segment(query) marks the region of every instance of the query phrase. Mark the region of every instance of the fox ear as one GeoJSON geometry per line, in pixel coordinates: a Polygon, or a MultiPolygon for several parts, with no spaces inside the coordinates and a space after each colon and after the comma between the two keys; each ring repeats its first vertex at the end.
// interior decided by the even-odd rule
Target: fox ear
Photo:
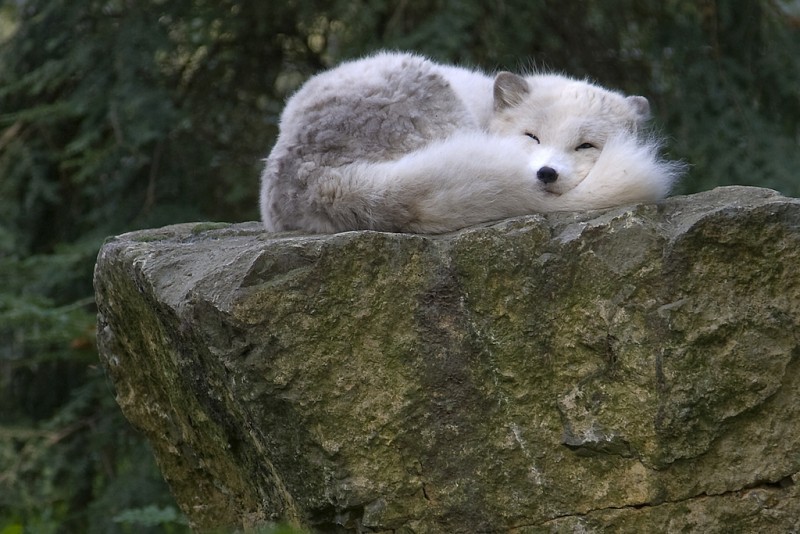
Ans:
{"type": "Polygon", "coordinates": [[[494,83],[494,109],[497,111],[507,108],[519,105],[530,91],[527,81],[521,76],[505,71],[497,74],[494,83]]]}
{"type": "Polygon", "coordinates": [[[644,96],[628,96],[626,100],[635,114],[637,123],[640,124],[650,119],[651,115],[649,102],[644,96]]]}

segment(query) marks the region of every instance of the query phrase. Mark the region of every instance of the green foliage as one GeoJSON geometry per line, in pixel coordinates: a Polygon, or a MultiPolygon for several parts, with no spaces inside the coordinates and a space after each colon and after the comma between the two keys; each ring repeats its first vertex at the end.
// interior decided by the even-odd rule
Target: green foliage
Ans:
{"type": "Polygon", "coordinates": [[[177,510],[171,506],[167,506],[162,508],[152,505],[141,508],[126,510],[114,517],[113,521],[117,523],[122,523],[139,528],[143,527],[145,528],[165,525],[166,526],[175,523],[186,524],[185,520],[177,510]]]}
{"type": "Polygon", "coordinates": [[[590,77],[606,85],[649,97],[659,126],[669,137],[669,154],[693,164],[681,190],[691,192],[731,183],[770,186],[790,195],[800,195],[800,149],[800,47],[798,14],[792,3],[763,0],[749,2],[672,0],[559,2],[554,0],[507,0],[503,2],[354,0],[267,2],[232,0],[213,1],[30,0],[0,3],[0,278],[0,477],[0,532],[102,532],[181,531],[186,529],[145,446],[120,415],[94,349],[94,312],[90,274],[97,251],[105,236],[143,227],[198,220],[238,221],[256,219],[259,166],[277,132],[278,117],[285,97],[310,75],[341,60],[381,48],[412,49],[441,60],[489,68],[547,68],[590,77]]]}

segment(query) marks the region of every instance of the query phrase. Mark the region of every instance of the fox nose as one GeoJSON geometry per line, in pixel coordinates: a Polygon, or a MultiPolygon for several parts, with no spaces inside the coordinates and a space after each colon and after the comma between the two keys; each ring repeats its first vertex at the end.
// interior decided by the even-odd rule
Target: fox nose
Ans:
{"type": "Polygon", "coordinates": [[[537,178],[544,183],[547,184],[554,182],[558,179],[558,174],[556,170],[547,166],[545,166],[540,168],[537,172],[537,178]]]}

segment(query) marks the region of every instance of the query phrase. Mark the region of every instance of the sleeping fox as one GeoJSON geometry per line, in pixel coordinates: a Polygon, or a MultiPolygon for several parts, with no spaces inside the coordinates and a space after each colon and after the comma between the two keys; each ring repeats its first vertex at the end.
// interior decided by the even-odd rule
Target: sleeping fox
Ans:
{"type": "Polygon", "coordinates": [[[586,82],[548,73],[524,77],[504,71],[493,77],[472,70],[437,64],[420,56],[404,53],[384,53],[349,62],[311,78],[288,102],[281,117],[280,134],[262,173],[260,206],[263,222],[269,231],[298,230],[323,233],[365,229],[396,232],[441,233],[492,220],[531,213],[600,208],[659,200],[668,194],[683,166],[658,157],[658,143],[642,132],[649,115],[649,102],[642,96],[625,96],[586,82]]]}

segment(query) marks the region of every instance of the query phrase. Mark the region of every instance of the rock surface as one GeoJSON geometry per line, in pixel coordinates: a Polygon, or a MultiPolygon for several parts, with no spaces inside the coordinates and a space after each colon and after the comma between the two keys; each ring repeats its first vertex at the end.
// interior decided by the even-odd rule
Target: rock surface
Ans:
{"type": "Polygon", "coordinates": [[[800,211],[800,202],[763,189],[731,187],[648,205],[577,214],[533,215],[436,236],[358,232],[321,236],[265,233],[257,223],[237,225],[189,224],[126,234],[109,240],[99,254],[95,277],[101,352],[126,417],[146,434],[177,500],[196,528],[246,527],[283,519],[317,532],[787,532],[800,530],[800,211]]]}

